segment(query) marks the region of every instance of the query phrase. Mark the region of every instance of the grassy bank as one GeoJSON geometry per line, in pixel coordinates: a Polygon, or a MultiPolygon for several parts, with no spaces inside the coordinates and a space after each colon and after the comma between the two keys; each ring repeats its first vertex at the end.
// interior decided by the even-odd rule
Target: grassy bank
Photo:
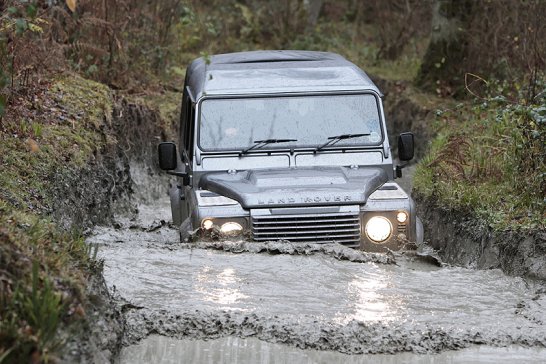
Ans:
{"type": "Polygon", "coordinates": [[[72,75],[58,79],[46,85],[29,98],[22,98],[3,118],[0,133],[0,241],[0,362],[50,361],[62,345],[65,338],[58,334],[59,328],[84,322],[85,316],[85,289],[89,276],[97,268],[96,263],[90,256],[90,252],[76,226],[62,230],[50,217],[55,196],[53,182],[55,175],[71,168],[77,170],[108,143],[116,142],[106,132],[111,119],[113,100],[110,90],[106,86],[72,75]]]}
{"type": "Polygon", "coordinates": [[[123,176],[123,170],[112,170],[127,144],[138,143],[129,136],[136,127],[155,135],[158,130],[171,130],[173,114],[177,113],[178,96],[174,93],[125,97],[117,95],[106,86],[73,74],[57,77],[32,94],[21,97],[7,112],[0,127],[0,255],[0,363],[39,362],[54,362],[67,342],[90,332],[90,312],[96,309],[89,296],[89,287],[100,272],[100,263],[93,258],[95,252],[85,244],[82,231],[86,224],[94,222],[87,214],[107,215],[117,195],[112,196],[112,190],[126,189],[129,176],[123,176]],[[122,121],[129,124],[135,120],[143,121],[142,110],[153,116],[147,126],[113,125],[122,121]],[[133,105],[132,111],[135,115],[124,115],[120,105],[133,105]]]}
{"type": "Polygon", "coordinates": [[[478,218],[495,230],[519,230],[546,229],[546,96],[544,92],[531,104],[521,101],[509,101],[502,97],[479,99],[472,103],[460,103],[452,109],[438,111],[434,127],[438,135],[432,142],[428,155],[420,161],[415,176],[414,191],[421,197],[433,202],[438,206],[448,210],[457,210],[478,218]]]}

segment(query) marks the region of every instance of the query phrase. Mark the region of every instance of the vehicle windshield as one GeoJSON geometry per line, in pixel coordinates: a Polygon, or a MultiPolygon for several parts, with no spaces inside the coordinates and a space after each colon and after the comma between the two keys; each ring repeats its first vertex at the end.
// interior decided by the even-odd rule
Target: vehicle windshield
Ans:
{"type": "Polygon", "coordinates": [[[329,137],[345,134],[371,134],[364,136],[342,140],[335,144],[335,148],[346,146],[367,146],[380,144],[383,139],[377,101],[374,95],[368,94],[348,95],[294,96],[249,98],[205,99],[200,106],[200,121],[199,140],[201,149],[209,151],[228,150],[241,150],[254,145],[256,140],[275,139],[298,139],[291,142],[267,145],[257,150],[316,147],[327,142],[329,137]]]}

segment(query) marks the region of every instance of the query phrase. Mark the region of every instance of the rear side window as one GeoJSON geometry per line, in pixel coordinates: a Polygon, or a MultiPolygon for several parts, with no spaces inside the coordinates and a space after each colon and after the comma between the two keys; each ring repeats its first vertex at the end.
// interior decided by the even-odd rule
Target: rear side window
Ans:
{"type": "Polygon", "coordinates": [[[193,123],[195,112],[195,105],[193,104],[191,99],[186,88],[183,95],[181,115],[180,126],[180,142],[181,148],[189,158],[188,162],[191,161],[193,154],[193,145],[194,139],[193,135],[194,127],[193,123]]]}

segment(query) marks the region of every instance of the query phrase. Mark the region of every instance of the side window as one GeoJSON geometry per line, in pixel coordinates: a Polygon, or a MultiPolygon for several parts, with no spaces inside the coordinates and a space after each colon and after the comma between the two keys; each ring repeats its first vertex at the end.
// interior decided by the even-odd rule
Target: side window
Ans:
{"type": "Polygon", "coordinates": [[[191,162],[193,156],[194,148],[194,125],[195,109],[195,105],[191,101],[188,96],[187,112],[188,110],[187,117],[186,125],[185,140],[185,149],[189,158],[191,162]]]}
{"type": "Polygon", "coordinates": [[[182,155],[187,155],[189,160],[184,162],[191,162],[194,148],[193,149],[194,136],[193,138],[194,126],[195,107],[193,104],[190,96],[186,87],[183,94],[182,102],[180,122],[180,140],[179,142],[182,155]]]}
{"type": "Polygon", "coordinates": [[[179,142],[180,150],[181,152],[186,149],[185,139],[186,133],[186,127],[188,118],[187,117],[187,101],[188,97],[186,92],[184,92],[183,95],[181,109],[179,127],[179,142]]]}

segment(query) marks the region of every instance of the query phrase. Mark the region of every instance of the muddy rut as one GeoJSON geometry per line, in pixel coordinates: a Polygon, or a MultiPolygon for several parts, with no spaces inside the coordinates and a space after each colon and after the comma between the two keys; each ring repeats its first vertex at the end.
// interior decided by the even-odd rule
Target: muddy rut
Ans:
{"type": "Polygon", "coordinates": [[[139,207],[139,215],[133,219],[119,217],[114,227],[96,227],[87,242],[97,245],[99,257],[104,260],[104,277],[125,318],[126,325],[120,362],[183,362],[189,359],[200,362],[230,361],[245,362],[320,362],[337,360],[365,362],[371,357],[386,363],[393,358],[403,359],[415,354],[414,360],[426,358],[487,361],[518,357],[539,362],[546,360],[546,296],[543,284],[505,275],[499,270],[479,271],[446,266],[429,257],[414,254],[370,254],[335,245],[236,242],[222,241],[179,244],[178,231],[168,225],[170,211],[167,200],[162,198],[139,207]],[[177,348],[186,353],[184,357],[176,356],[177,348]],[[445,350],[459,350],[454,357],[445,356],[453,352],[445,350]],[[336,355],[352,354],[340,360],[336,355]],[[256,359],[257,352],[264,355],[256,359]]]}

